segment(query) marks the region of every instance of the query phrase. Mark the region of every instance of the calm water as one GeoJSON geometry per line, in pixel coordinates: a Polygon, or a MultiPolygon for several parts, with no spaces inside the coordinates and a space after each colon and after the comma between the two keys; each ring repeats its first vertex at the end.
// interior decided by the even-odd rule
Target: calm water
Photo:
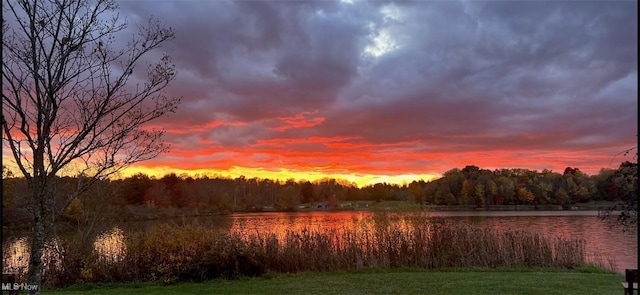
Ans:
{"type": "MultiPolygon", "coordinates": [[[[623,232],[619,229],[610,227],[598,219],[597,212],[556,211],[544,212],[536,211],[498,212],[491,212],[433,212],[428,215],[433,218],[440,218],[453,223],[468,223],[479,226],[486,226],[500,230],[525,230],[542,234],[552,237],[560,236],[572,239],[582,239],[586,240],[587,259],[592,262],[599,262],[621,273],[627,268],[638,268],[638,240],[636,231],[623,232]]],[[[229,216],[198,218],[179,221],[183,222],[195,222],[208,224],[217,228],[222,232],[255,233],[275,233],[282,236],[287,230],[316,229],[351,229],[368,220],[371,213],[360,211],[349,211],[347,212],[321,212],[267,213],[234,214],[229,216]]],[[[126,227],[116,227],[99,236],[94,244],[97,253],[116,259],[123,253],[121,248],[123,237],[127,232],[126,227]]],[[[18,239],[5,246],[4,267],[25,265],[28,255],[25,239],[18,239]]]]}

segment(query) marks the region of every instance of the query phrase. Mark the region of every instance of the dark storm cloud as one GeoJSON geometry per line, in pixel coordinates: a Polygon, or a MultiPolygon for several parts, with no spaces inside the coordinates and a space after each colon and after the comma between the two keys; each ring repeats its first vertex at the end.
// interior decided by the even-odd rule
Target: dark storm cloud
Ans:
{"type": "MultiPolygon", "coordinates": [[[[368,32],[362,10],[340,8],[338,3],[320,1],[308,2],[243,1],[233,2],[218,2],[175,1],[171,2],[160,2],[163,8],[156,11],[146,2],[122,2],[123,8],[141,14],[154,14],[176,30],[177,39],[166,47],[187,77],[200,77],[199,85],[181,78],[185,84],[193,84],[184,90],[198,88],[207,89],[220,88],[216,96],[211,95],[207,98],[216,102],[210,107],[217,112],[224,112],[247,121],[262,119],[284,113],[289,113],[324,107],[333,99],[341,88],[348,84],[357,71],[360,51],[368,32]]],[[[176,83],[175,92],[181,92],[180,83],[176,83]]]]}
{"type": "Polygon", "coordinates": [[[427,1],[375,2],[357,1],[350,3],[323,1],[122,1],[121,9],[134,20],[143,20],[153,15],[175,29],[177,38],[165,47],[179,67],[179,76],[171,88],[172,93],[185,98],[178,113],[164,120],[202,126],[215,120],[227,123],[193,133],[194,137],[228,146],[252,145],[262,140],[321,138],[352,138],[354,142],[379,144],[418,141],[428,151],[513,149],[595,148],[633,142],[637,129],[637,1],[427,1]],[[303,114],[314,114],[308,119],[318,123],[311,127],[285,128],[279,118],[303,114]]]}
{"type": "MultiPolygon", "coordinates": [[[[475,2],[462,3],[449,2],[432,4],[422,9],[408,11],[404,22],[410,24],[396,30],[410,44],[377,60],[366,76],[357,81],[344,97],[345,105],[353,104],[349,113],[340,116],[354,123],[354,130],[389,130],[389,140],[400,140],[424,133],[439,132],[463,132],[469,134],[500,133],[513,134],[519,132],[546,133],[565,130],[568,136],[582,136],[574,132],[587,132],[594,131],[579,126],[590,125],[599,129],[620,129],[621,125],[605,127],[595,113],[604,107],[611,113],[617,110],[626,118],[626,126],[634,127],[635,109],[629,107],[637,104],[637,88],[627,76],[637,72],[637,15],[634,4],[629,2],[593,3],[572,2],[568,3],[532,2],[475,2]],[[626,87],[626,93],[612,93],[603,97],[596,95],[607,87],[626,87]]],[[[603,113],[604,121],[617,118],[603,113]]],[[[635,134],[633,130],[626,129],[629,137],[635,134]]]]}

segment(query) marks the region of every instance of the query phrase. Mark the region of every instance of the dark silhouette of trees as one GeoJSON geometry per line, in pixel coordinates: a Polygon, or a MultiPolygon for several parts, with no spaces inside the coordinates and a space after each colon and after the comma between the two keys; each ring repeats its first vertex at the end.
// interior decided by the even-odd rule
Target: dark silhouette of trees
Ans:
{"type": "Polygon", "coordinates": [[[167,150],[162,141],[162,131],[141,127],[146,123],[176,109],[180,99],[165,97],[161,92],[175,76],[176,70],[167,55],[141,71],[137,66],[144,63],[143,57],[174,36],[173,31],[162,26],[158,21],[151,19],[146,27],[141,26],[137,36],[129,37],[126,43],[116,42],[120,33],[125,33],[126,24],[118,18],[116,1],[110,0],[87,1],[83,0],[3,0],[2,51],[2,117],[3,143],[12,151],[13,163],[28,183],[29,197],[29,209],[33,217],[33,229],[28,278],[28,284],[40,285],[43,249],[57,218],[84,192],[99,181],[133,163],[149,159],[167,150]],[[67,192],[62,200],[58,199],[58,175],[64,173],[77,176],[78,184],[74,190],[67,192]],[[135,87],[126,86],[135,79],[142,82],[135,87]]]}
{"type": "Polygon", "coordinates": [[[618,201],[615,205],[601,212],[601,219],[612,222],[616,226],[620,226],[623,230],[636,229],[638,220],[638,164],[627,161],[625,160],[613,174],[608,177],[604,187],[605,191],[605,195],[608,195],[610,199],[618,201]]]}
{"type": "MultiPolygon", "coordinates": [[[[483,208],[489,210],[498,206],[534,205],[532,209],[553,210],[561,208],[568,210],[583,203],[601,200],[624,203],[625,196],[635,193],[625,177],[636,167],[634,163],[626,163],[619,169],[602,169],[598,175],[589,176],[573,168],[562,174],[547,170],[540,172],[523,169],[501,169],[492,171],[485,169],[451,169],[441,178],[431,181],[414,181],[405,185],[378,183],[359,188],[351,183],[333,179],[323,179],[314,182],[290,179],[284,182],[267,179],[239,177],[234,179],[226,178],[193,177],[186,175],[169,174],[157,179],[141,174],[103,184],[116,192],[117,198],[108,204],[116,206],[135,206],[123,212],[146,212],[139,207],[156,208],[172,208],[181,209],[165,211],[192,214],[227,213],[238,211],[300,210],[299,205],[309,208],[318,202],[324,201],[332,208],[353,208],[353,204],[344,204],[354,201],[403,201],[429,205],[464,206],[470,208],[483,208]],[[455,195],[452,190],[460,190],[455,195]]],[[[78,183],[77,179],[67,177],[62,179],[65,187],[72,188],[78,183]]],[[[19,179],[9,179],[2,184],[20,184],[19,179]]],[[[87,207],[81,202],[74,209],[87,207]]]]}
{"type": "Polygon", "coordinates": [[[301,184],[301,202],[306,203],[311,202],[314,198],[313,184],[308,181],[306,181],[301,184]]]}
{"type": "Polygon", "coordinates": [[[126,204],[130,204],[139,205],[144,204],[146,191],[152,186],[152,182],[151,178],[146,175],[142,173],[138,173],[130,177],[120,181],[121,182],[118,194],[121,200],[126,204]]]}
{"type": "Polygon", "coordinates": [[[426,198],[425,187],[425,183],[422,179],[421,181],[413,181],[408,185],[408,189],[409,193],[413,196],[415,202],[420,203],[427,201],[426,198]]]}

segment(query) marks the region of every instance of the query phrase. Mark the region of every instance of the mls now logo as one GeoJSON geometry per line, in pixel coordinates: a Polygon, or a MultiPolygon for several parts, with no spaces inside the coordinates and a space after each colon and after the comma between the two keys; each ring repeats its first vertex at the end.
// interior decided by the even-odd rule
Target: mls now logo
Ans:
{"type": "Polygon", "coordinates": [[[2,283],[2,291],[33,291],[38,290],[38,285],[32,285],[24,283],[2,283]]]}

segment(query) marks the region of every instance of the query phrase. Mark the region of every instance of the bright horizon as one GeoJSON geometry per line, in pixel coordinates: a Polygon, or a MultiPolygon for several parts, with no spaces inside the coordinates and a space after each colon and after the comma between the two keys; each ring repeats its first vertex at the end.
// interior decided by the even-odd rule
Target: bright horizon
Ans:
{"type": "Polygon", "coordinates": [[[249,169],[238,167],[234,167],[228,170],[224,170],[216,171],[207,169],[189,170],[176,169],[169,167],[151,169],[137,168],[126,169],[119,175],[122,177],[129,177],[137,173],[141,173],[158,178],[173,173],[179,176],[186,175],[193,177],[200,176],[230,178],[237,178],[243,176],[249,179],[253,178],[277,180],[283,182],[293,178],[296,182],[303,181],[308,181],[312,182],[327,179],[332,179],[341,180],[356,184],[358,187],[362,187],[373,184],[380,183],[399,184],[397,185],[407,184],[415,180],[420,180],[429,181],[440,177],[442,175],[417,174],[395,175],[350,174],[330,174],[310,172],[301,172],[289,171],[284,169],[278,170],[249,169]]]}
{"type": "MultiPolygon", "coordinates": [[[[362,186],[380,182],[402,184],[417,180],[431,180],[452,169],[473,165],[489,170],[518,168],[540,171],[546,169],[561,173],[570,166],[594,176],[603,168],[616,169],[622,161],[635,161],[633,155],[621,156],[620,152],[637,146],[638,105],[637,66],[638,39],[637,1],[406,1],[395,3],[372,1],[167,1],[119,1],[119,14],[127,19],[132,30],[152,16],[175,30],[176,37],[148,58],[168,53],[177,67],[177,77],[165,91],[168,96],[183,98],[177,112],[151,122],[148,128],[163,128],[170,151],[154,159],[136,164],[122,172],[124,177],[140,172],[160,178],[168,173],[230,177],[309,180],[328,178],[342,179],[362,186]]],[[[131,83],[145,74],[143,63],[133,73],[131,83]]],[[[11,153],[3,146],[3,163],[10,165],[11,153]]]]}

